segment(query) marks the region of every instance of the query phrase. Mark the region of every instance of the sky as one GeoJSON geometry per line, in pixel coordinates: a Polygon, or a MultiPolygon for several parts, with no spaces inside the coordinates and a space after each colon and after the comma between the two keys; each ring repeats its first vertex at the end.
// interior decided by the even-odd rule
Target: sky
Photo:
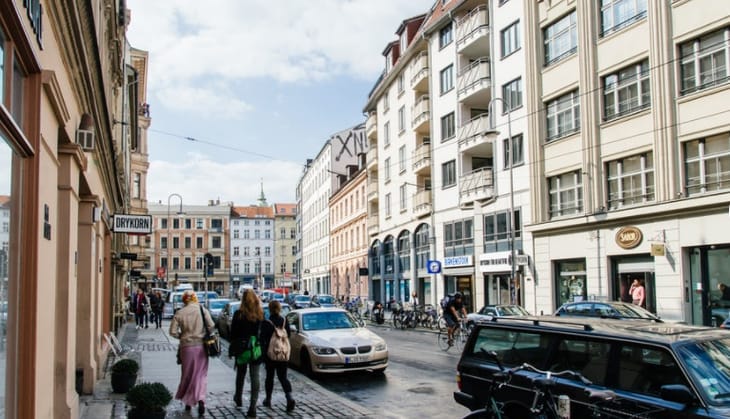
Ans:
{"type": "Polygon", "coordinates": [[[268,203],[294,203],[296,187],[307,158],[315,158],[331,135],[365,121],[363,111],[367,96],[384,67],[382,52],[387,44],[396,39],[395,32],[403,20],[428,12],[435,0],[288,0],[277,2],[266,0],[128,0],[131,18],[127,36],[131,47],[149,52],[147,102],[150,107],[151,124],[148,134],[150,164],[147,181],[147,201],[166,203],[172,193],[181,194],[185,205],[205,204],[213,198],[239,206],[256,205],[262,186],[268,203]]]}

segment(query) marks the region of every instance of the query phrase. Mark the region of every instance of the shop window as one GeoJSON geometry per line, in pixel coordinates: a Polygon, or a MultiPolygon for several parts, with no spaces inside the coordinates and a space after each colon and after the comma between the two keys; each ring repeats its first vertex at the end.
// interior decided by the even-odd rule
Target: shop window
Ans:
{"type": "Polygon", "coordinates": [[[473,255],[474,253],[473,245],[474,241],[473,232],[473,221],[470,217],[466,219],[460,220],[444,224],[444,253],[446,257],[469,255],[473,255]]]}
{"type": "Polygon", "coordinates": [[[570,302],[583,301],[587,299],[586,274],[586,263],[584,259],[575,259],[577,260],[558,261],[554,262],[557,295],[556,295],[558,307],[565,303],[570,302]]]}

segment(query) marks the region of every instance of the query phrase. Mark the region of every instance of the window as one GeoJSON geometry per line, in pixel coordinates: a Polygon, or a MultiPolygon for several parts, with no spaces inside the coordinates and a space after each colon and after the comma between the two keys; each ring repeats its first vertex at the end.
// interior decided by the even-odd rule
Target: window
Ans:
{"type": "Polygon", "coordinates": [[[728,78],[727,64],[730,33],[730,28],[724,28],[687,42],[680,45],[681,65],[681,95],[704,89],[726,82],[728,78]]]}
{"type": "Polygon", "coordinates": [[[444,252],[446,257],[469,255],[473,255],[473,219],[464,219],[448,223],[444,223],[444,252]]]}
{"type": "Polygon", "coordinates": [[[271,255],[271,248],[272,247],[269,246],[265,247],[265,251],[264,256],[270,257],[271,255]]]}
{"type": "Polygon", "coordinates": [[[189,257],[185,257],[184,260],[184,269],[186,270],[190,270],[191,268],[191,258],[189,257]]]}
{"type": "Polygon", "coordinates": [[[390,144],[390,121],[386,121],[384,125],[384,147],[388,147],[390,144]]]}
{"type": "Polygon", "coordinates": [[[196,240],[196,248],[198,249],[202,249],[203,247],[203,238],[201,237],[197,237],[196,240]]]}
{"type": "Polygon", "coordinates": [[[388,192],[385,196],[385,215],[386,217],[390,217],[391,215],[391,194],[389,193],[388,192]]]}
{"type": "Polygon", "coordinates": [[[401,173],[405,172],[406,168],[406,146],[404,145],[399,148],[399,172],[401,173]]]}
{"type": "Polygon", "coordinates": [[[509,139],[503,139],[504,163],[504,168],[509,170],[510,164],[509,157],[511,150],[513,154],[512,165],[519,165],[524,162],[523,141],[523,135],[519,134],[512,137],[512,148],[509,147],[509,139]]]}
{"type": "Polygon", "coordinates": [[[646,153],[608,162],[606,166],[607,178],[608,208],[613,209],[619,208],[626,205],[633,205],[655,200],[654,194],[655,190],[654,183],[653,152],[646,153]]]}
{"type": "Polygon", "coordinates": [[[234,263],[233,266],[233,273],[235,274],[239,274],[239,263],[234,263]]]}
{"type": "Polygon", "coordinates": [[[196,218],[196,229],[203,229],[204,227],[204,220],[202,218],[198,218],[197,220],[196,218]]]}
{"type": "Polygon", "coordinates": [[[180,220],[176,218],[172,220],[173,222],[173,229],[179,229],[180,227],[180,220]]]}
{"type": "Polygon", "coordinates": [[[502,86],[502,98],[504,99],[503,106],[503,114],[522,106],[522,94],[521,77],[514,80],[502,86]]]}
{"type": "Polygon", "coordinates": [[[441,117],[441,140],[442,142],[452,138],[455,136],[455,116],[453,112],[441,117]]]}
{"type": "Polygon", "coordinates": [[[456,164],[455,160],[453,160],[442,164],[442,188],[445,188],[456,185],[456,164]]]}
{"type": "Polygon", "coordinates": [[[543,32],[545,55],[545,65],[548,65],[576,52],[577,50],[577,37],[576,10],[572,12],[545,28],[543,32]]]}
{"type": "Polygon", "coordinates": [[[290,239],[295,239],[296,237],[296,229],[292,227],[290,230],[290,239]]]}
{"type": "Polygon", "coordinates": [[[411,270],[411,260],[410,256],[411,252],[409,234],[407,231],[398,237],[398,256],[399,272],[407,272],[411,270]]]}
{"type": "Polygon", "coordinates": [[[650,92],[649,69],[648,60],[643,61],[620,70],[603,78],[604,118],[607,121],[635,111],[646,108],[650,106],[650,92]]]}
{"type": "Polygon", "coordinates": [[[192,229],[192,220],[190,218],[186,218],[184,223],[185,225],[185,229],[189,229],[188,230],[192,229]]]}
{"type": "Polygon", "coordinates": [[[213,237],[212,238],[212,248],[217,249],[221,248],[222,247],[221,245],[222,241],[220,236],[215,236],[213,237]]]}
{"type": "Polygon", "coordinates": [[[271,271],[271,264],[272,263],[268,262],[266,263],[265,264],[265,273],[270,273],[271,271]]]}
{"type": "Polygon", "coordinates": [[[247,274],[251,273],[250,270],[250,263],[244,263],[244,274],[247,274]]]}
{"type": "Polygon", "coordinates": [[[250,256],[250,247],[247,246],[243,248],[243,255],[246,256],[250,256]]]}
{"type": "Polygon", "coordinates": [[[173,241],[172,244],[174,249],[179,249],[180,245],[179,247],[180,242],[179,237],[173,237],[173,241]]]}
{"type": "Polygon", "coordinates": [[[406,184],[402,184],[399,188],[399,204],[400,211],[405,211],[407,208],[407,198],[406,194],[407,192],[406,188],[407,186],[406,184]]]}
{"type": "Polygon", "coordinates": [[[580,130],[580,104],[578,92],[579,91],[575,90],[546,103],[547,113],[546,111],[547,141],[563,137],[576,132],[580,130]]]}
{"type": "Polygon", "coordinates": [[[453,38],[452,28],[452,24],[450,22],[446,27],[442,28],[439,33],[439,48],[443,48],[452,42],[453,38]]]}
{"type": "MultiPolygon", "coordinates": [[[[511,226],[510,210],[501,212],[490,214],[484,216],[484,252],[488,253],[492,252],[507,251],[511,250],[511,243],[512,237],[510,236],[511,226]]],[[[521,220],[520,209],[515,209],[514,215],[515,219],[514,221],[515,227],[514,233],[515,245],[516,250],[522,250],[521,220]]]]}
{"type": "Polygon", "coordinates": [[[286,237],[286,228],[282,227],[281,229],[280,227],[280,239],[285,239],[286,237]]]}
{"type": "Polygon", "coordinates": [[[453,63],[445,68],[440,72],[440,93],[443,94],[453,89],[454,88],[453,71],[453,63]]]}
{"type": "Polygon", "coordinates": [[[233,256],[239,256],[239,247],[237,246],[236,245],[233,249],[233,256]]]}
{"type": "Polygon", "coordinates": [[[586,271],[586,264],[585,259],[575,259],[577,260],[558,261],[554,262],[554,268],[556,276],[556,285],[555,289],[558,290],[557,297],[557,308],[568,302],[587,300],[586,271]]]}
{"type": "Polygon", "coordinates": [[[255,230],[254,233],[255,233],[254,236],[255,239],[260,239],[261,234],[260,230],[255,230]]]}
{"type": "MultiPolygon", "coordinates": [[[[403,93],[404,93],[404,74],[402,73],[398,76],[397,83],[397,87],[399,95],[403,93]]],[[[405,51],[405,49],[401,50],[404,51],[405,51]]]]}
{"type": "Polygon", "coordinates": [[[551,218],[565,215],[578,214],[582,211],[583,198],[582,195],[582,178],[580,170],[560,175],[548,179],[549,187],[549,214],[551,218]]]}
{"type": "Polygon", "coordinates": [[[384,160],[384,165],[383,169],[384,173],[384,180],[385,182],[389,182],[390,180],[390,157],[389,157],[384,160]]]}
{"type": "Polygon", "coordinates": [[[177,257],[173,257],[173,264],[172,269],[175,270],[179,270],[180,265],[179,262],[179,258],[177,257]]]}
{"type": "Polygon", "coordinates": [[[167,249],[168,247],[168,238],[166,237],[161,237],[160,246],[163,249],[167,249]]]}
{"type": "Polygon", "coordinates": [[[139,173],[134,173],[132,197],[138,199],[140,198],[141,182],[141,174],[139,173]]]}
{"type": "Polygon", "coordinates": [[[601,0],[601,21],[602,37],[629,25],[634,22],[646,17],[647,9],[647,0],[601,0]]]}
{"type": "Polygon", "coordinates": [[[519,25],[519,21],[516,21],[501,31],[500,35],[501,43],[502,58],[510,55],[521,47],[520,42],[519,25]]]}
{"type": "Polygon", "coordinates": [[[245,230],[243,231],[244,235],[244,239],[250,239],[250,232],[249,230],[245,230]]]}
{"type": "Polygon", "coordinates": [[[167,269],[168,265],[168,258],[166,257],[162,257],[160,261],[160,266],[166,267],[167,269]]]}
{"type": "Polygon", "coordinates": [[[386,91],[383,96],[383,112],[386,113],[388,112],[389,108],[389,93],[390,92],[386,91]]]}
{"type": "Polygon", "coordinates": [[[233,230],[233,238],[235,239],[239,239],[239,230],[237,229],[235,230],[233,230]]]}
{"type": "Polygon", "coordinates": [[[190,237],[185,237],[184,240],[184,245],[186,249],[188,249],[192,248],[192,238],[190,237]]]}
{"type": "Polygon", "coordinates": [[[166,219],[160,219],[161,229],[167,229],[168,227],[168,219],[164,218],[166,219]]]}
{"type": "Polygon", "coordinates": [[[211,222],[211,228],[213,229],[222,230],[222,220],[220,219],[212,219],[211,222]]]}
{"type": "Polygon", "coordinates": [[[398,111],[398,127],[399,133],[400,133],[404,132],[405,128],[405,106],[402,106],[398,111]]]}
{"type": "Polygon", "coordinates": [[[706,138],[685,142],[684,147],[686,182],[686,195],[694,195],[711,191],[728,189],[730,185],[730,135],[726,133],[706,138]]]}
{"type": "Polygon", "coordinates": [[[264,238],[267,239],[271,239],[271,230],[265,230],[264,233],[265,233],[264,238]]]}

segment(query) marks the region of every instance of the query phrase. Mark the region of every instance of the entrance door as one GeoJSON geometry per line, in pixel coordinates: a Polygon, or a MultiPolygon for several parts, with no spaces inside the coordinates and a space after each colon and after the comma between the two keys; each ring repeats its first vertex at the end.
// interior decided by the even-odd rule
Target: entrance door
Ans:
{"type": "Polygon", "coordinates": [[[486,275],[485,278],[486,282],[485,286],[486,294],[486,299],[485,303],[488,305],[495,304],[510,304],[509,275],[507,274],[493,274],[491,275],[486,275]]]}
{"type": "Polygon", "coordinates": [[[645,294],[645,308],[649,311],[656,314],[656,293],[654,269],[654,262],[652,257],[643,257],[623,258],[618,258],[614,259],[614,277],[612,285],[612,299],[627,302],[632,302],[632,298],[629,291],[634,280],[638,280],[644,286],[645,294]]]}
{"type": "Polygon", "coordinates": [[[695,248],[690,250],[690,287],[686,292],[691,305],[691,322],[696,325],[719,326],[730,314],[730,300],[724,299],[721,285],[730,286],[730,248],[718,248],[712,247],[695,248]]]}

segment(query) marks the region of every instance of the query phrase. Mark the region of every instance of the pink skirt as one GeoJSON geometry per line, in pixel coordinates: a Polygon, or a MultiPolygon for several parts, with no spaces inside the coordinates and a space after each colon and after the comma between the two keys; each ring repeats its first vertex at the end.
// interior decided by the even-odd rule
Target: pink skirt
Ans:
{"type": "Polygon", "coordinates": [[[207,392],[207,380],[208,364],[209,360],[202,344],[201,345],[181,347],[181,380],[175,398],[183,401],[184,405],[193,406],[197,405],[198,401],[205,401],[205,397],[207,392]]]}

